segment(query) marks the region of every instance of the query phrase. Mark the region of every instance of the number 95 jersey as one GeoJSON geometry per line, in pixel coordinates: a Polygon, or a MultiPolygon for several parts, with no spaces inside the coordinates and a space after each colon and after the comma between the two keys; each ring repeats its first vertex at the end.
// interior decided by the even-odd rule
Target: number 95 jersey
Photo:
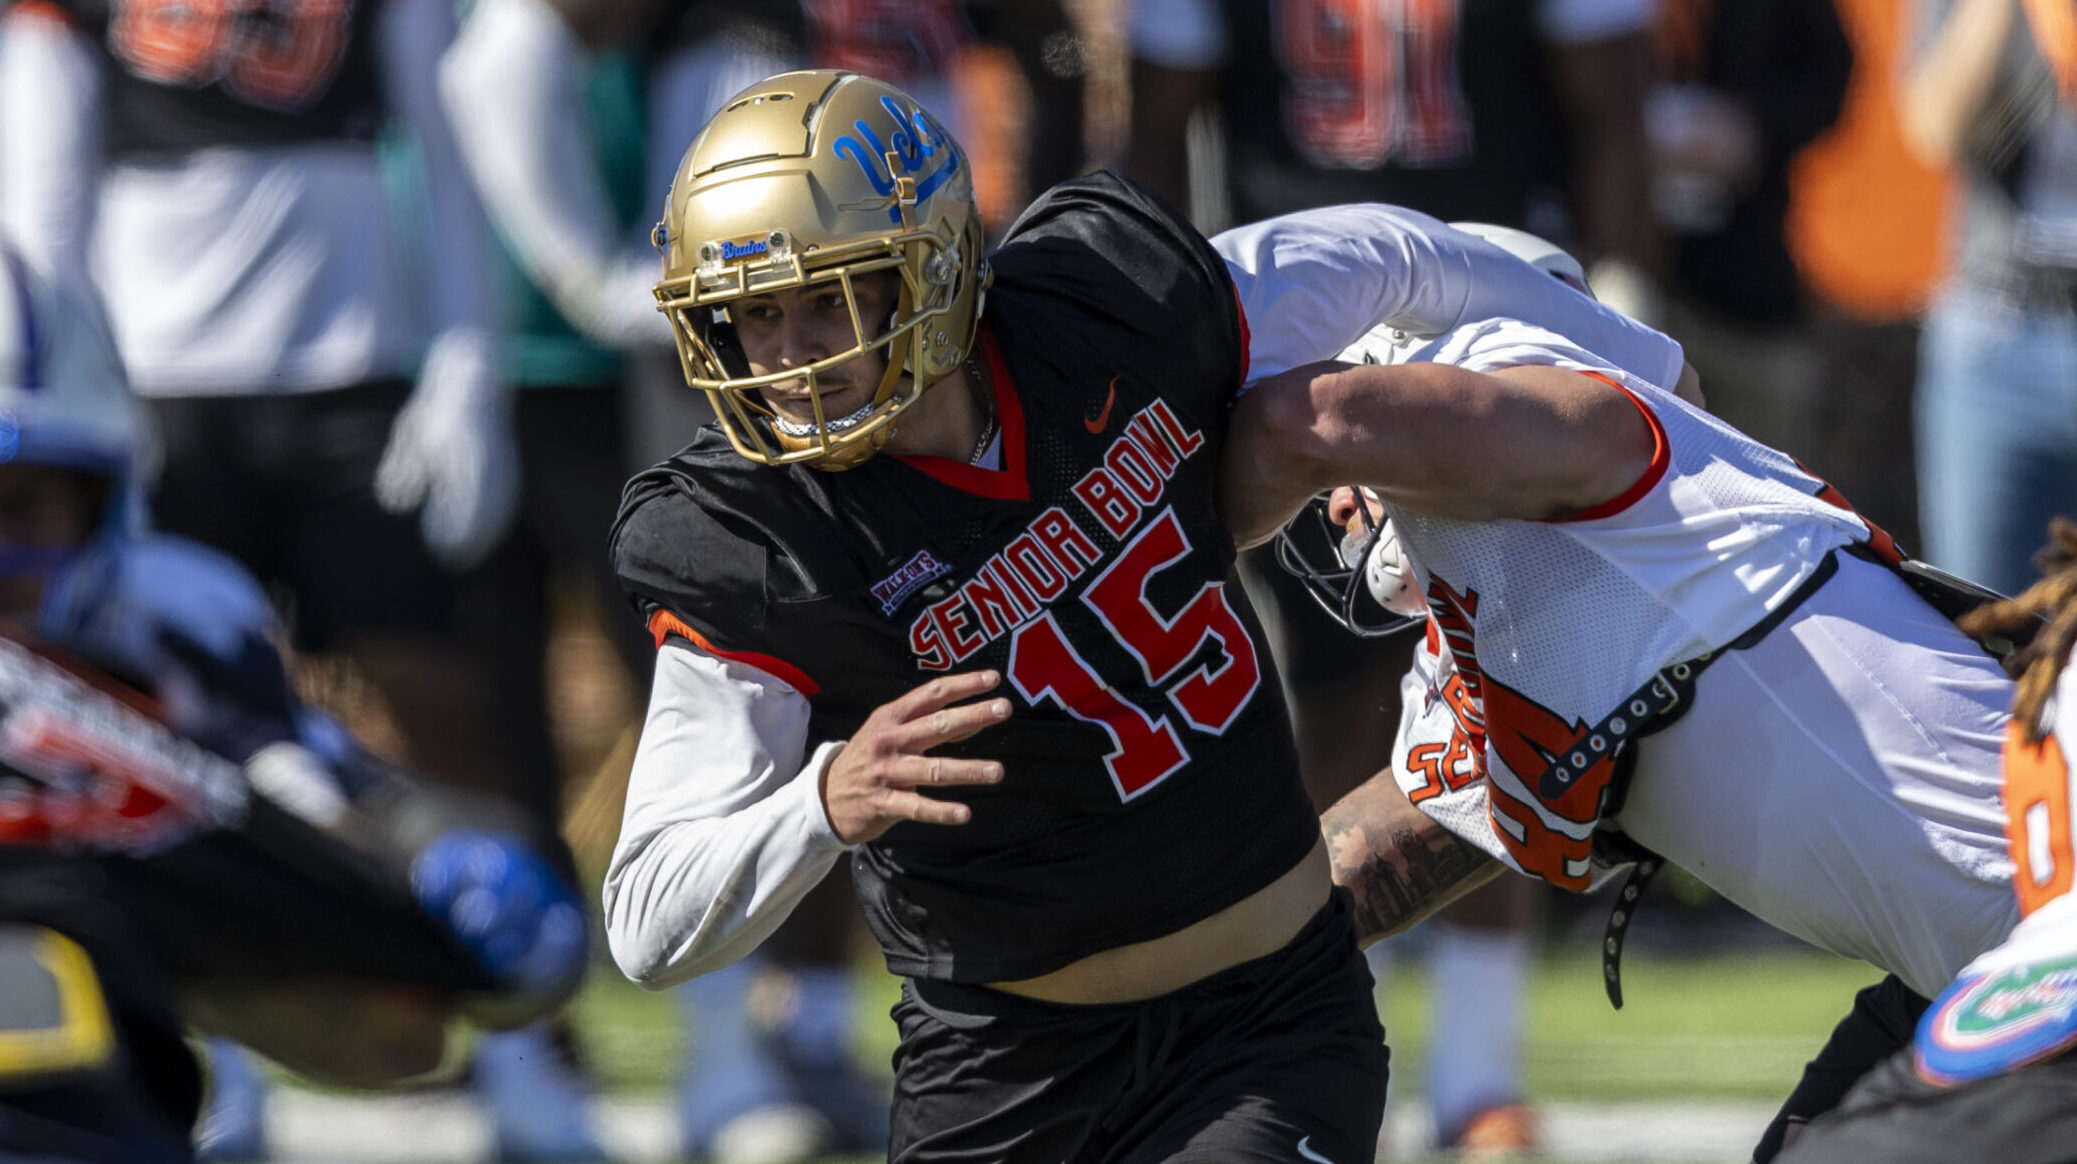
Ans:
{"type": "Polygon", "coordinates": [[[183,153],[211,147],[263,147],[323,141],[372,142],[383,121],[375,46],[375,18],[384,0],[39,0],[59,8],[101,47],[105,63],[107,150],[112,157],[183,153]]]}
{"type": "Polygon", "coordinates": [[[1212,504],[1228,409],[1245,375],[1245,329],[1224,263],[1198,234],[1137,188],[1107,174],[1057,186],[1018,221],[997,253],[977,350],[988,362],[1003,439],[1000,468],[882,454],[844,473],[751,464],[710,424],[684,452],[631,482],[613,538],[616,569],[661,642],[671,634],[778,676],[811,700],[811,740],[847,738],[871,711],[940,672],[1000,670],[1011,719],[937,753],[1001,760],[1002,783],[941,794],[973,805],[966,826],[897,825],[854,857],[865,911],[895,973],[978,983],[1034,977],[1098,951],[1171,933],[1244,898],[1293,866],[1319,841],[1317,816],[1300,784],[1286,715],[1261,630],[1238,588],[1226,585],[1234,547],[1212,504]]]}

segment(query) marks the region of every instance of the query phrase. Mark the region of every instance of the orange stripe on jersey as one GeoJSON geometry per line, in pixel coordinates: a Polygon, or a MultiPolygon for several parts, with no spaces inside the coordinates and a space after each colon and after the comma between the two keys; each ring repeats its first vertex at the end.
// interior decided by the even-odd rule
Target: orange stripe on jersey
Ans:
{"type": "Polygon", "coordinates": [[[1251,331],[1244,307],[1240,299],[1237,284],[1233,288],[1240,343],[1240,375],[1235,387],[1245,386],[1251,363],[1251,331]]]}
{"type": "Polygon", "coordinates": [[[792,686],[803,695],[813,697],[820,688],[807,674],[791,664],[772,656],[751,652],[730,651],[718,648],[697,631],[668,611],[658,610],[650,617],[648,627],[659,650],[668,636],[675,635],[685,639],[711,655],[757,668],[792,686]]]}
{"type": "MultiPolygon", "coordinates": [[[[1894,566],[1904,561],[1904,555],[1893,539],[1887,532],[1859,513],[1838,489],[1828,483],[1822,483],[1823,487],[1816,495],[1818,500],[1851,513],[1869,529],[1868,547],[1883,561],[1894,566]]],[[[1798,461],[1798,468],[1804,467],[1798,461]]]]}
{"type": "Polygon", "coordinates": [[[2003,755],[2006,785],[2007,835],[2015,868],[2014,883],[2023,917],[2071,890],[2077,869],[2077,854],[2073,854],[2071,827],[2071,782],[2067,762],[2059,742],[2052,733],[2036,743],[2026,739],[2026,726],[2015,719],[2009,727],[2003,755]]]}
{"type": "Polygon", "coordinates": [[[1636,481],[1613,498],[1578,512],[1549,520],[1554,523],[1561,523],[1601,519],[1620,513],[1639,500],[1662,479],[1670,463],[1670,446],[1662,425],[1655,413],[1629,389],[1607,376],[1597,372],[1588,371],[1581,373],[1617,389],[1628,399],[1644,418],[1652,433],[1653,453],[1649,465],[1636,481]]]}

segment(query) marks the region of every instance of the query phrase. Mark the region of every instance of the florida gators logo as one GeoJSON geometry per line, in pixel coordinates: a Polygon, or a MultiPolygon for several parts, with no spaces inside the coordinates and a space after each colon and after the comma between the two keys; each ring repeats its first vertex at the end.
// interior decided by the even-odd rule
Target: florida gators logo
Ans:
{"type": "Polygon", "coordinates": [[[2067,956],[1961,979],[1946,990],[1922,1018],[1915,1046],[1916,1071],[1930,1082],[1947,1086],[2007,1071],[2058,1053],[2077,1044],[2077,958],[2067,956]]]}
{"type": "MultiPolygon", "coordinates": [[[[879,101],[896,126],[889,140],[884,141],[872,125],[862,118],[853,122],[855,133],[838,136],[831,148],[833,153],[855,163],[877,194],[895,201],[901,178],[914,179],[914,199],[920,204],[957,176],[966,168],[963,154],[952,137],[935,118],[916,104],[905,106],[885,94],[879,101]]],[[[889,205],[890,222],[902,221],[899,202],[889,205]]]]}

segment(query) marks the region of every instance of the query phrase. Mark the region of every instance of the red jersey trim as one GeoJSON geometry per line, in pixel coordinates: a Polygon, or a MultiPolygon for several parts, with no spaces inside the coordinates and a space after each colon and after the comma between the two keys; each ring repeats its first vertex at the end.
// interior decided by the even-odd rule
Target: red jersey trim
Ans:
{"type": "Polygon", "coordinates": [[[1243,304],[1240,298],[1237,285],[1233,285],[1233,291],[1240,343],[1239,351],[1240,374],[1236,383],[1237,388],[1246,384],[1251,366],[1251,331],[1243,304]]]}
{"type": "Polygon", "coordinates": [[[989,366],[996,412],[1001,426],[1003,468],[991,469],[936,456],[895,456],[899,461],[948,486],[989,499],[1025,501],[1031,496],[1026,472],[1025,420],[1015,387],[991,329],[985,321],[977,326],[977,340],[989,366]]]}
{"type": "MultiPolygon", "coordinates": [[[[1891,566],[1901,565],[1906,556],[1890,534],[1860,513],[1836,487],[1819,478],[1820,489],[1814,496],[1820,501],[1850,513],[1868,529],[1869,535],[1865,545],[1883,562],[1891,566]]],[[[1797,459],[1797,468],[1814,479],[1815,475],[1797,459]]]]}
{"type": "Polygon", "coordinates": [[[811,697],[818,693],[820,687],[800,669],[773,656],[752,652],[731,651],[718,648],[697,631],[668,611],[658,609],[649,619],[648,626],[659,651],[669,635],[678,635],[711,655],[757,668],[792,686],[802,694],[811,697]]]}
{"type": "Polygon", "coordinates": [[[1587,375],[1621,391],[1643,417],[1651,430],[1654,446],[1651,460],[1645,471],[1628,488],[1609,500],[1572,514],[1545,520],[1554,524],[1595,520],[1621,513],[1639,500],[1658,484],[1670,465],[1670,448],[1667,436],[1658,417],[1634,392],[1607,376],[1597,372],[1585,371],[1582,375],[1587,375]]]}

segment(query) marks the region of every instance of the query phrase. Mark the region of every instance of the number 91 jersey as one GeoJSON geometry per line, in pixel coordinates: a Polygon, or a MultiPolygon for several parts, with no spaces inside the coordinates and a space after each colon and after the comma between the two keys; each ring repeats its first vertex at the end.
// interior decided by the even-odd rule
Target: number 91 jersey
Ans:
{"type": "Polygon", "coordinates": [[[382,0],[53,0],[102,49],[107,90],[106,147],[111,157],[185,152],[212,147],[254,148],[317,141],[372,142],[384,119],[377,74],[374,25],[382,0]]]}
{"type": "Polygon", "coordinates": [[[858,851],[855,870],[868,917],[895,973],[974,982],[1031,978],[1103,949],[1168,934],[1244,898],[1296,864],[1319,839],[1317,816],[1302,788],[1279,688],[1254,614],[1228,578],[1234,547],[1212,504],[1228,409],[1245,374],[1245,330],[1224,264],[1199,235],[1132,185],[1100,175],[1054,188],[1016,223],[999,251],[980,335],[1002,428],[1001,468],[882,454],[844,473],[750,464],[710,425],[686,451],[631,483],[613,539],[617,571],[660,639],[671,633],[781,677],[810,698],[812,739],[846,738],[872,710],[938,673],[999,669],[1014,710],[1008,721],[936,753],[1002,760],[1002,784],[944,794],[973,805],[972,822],[956,829],[904,823],[858,851]]]}

